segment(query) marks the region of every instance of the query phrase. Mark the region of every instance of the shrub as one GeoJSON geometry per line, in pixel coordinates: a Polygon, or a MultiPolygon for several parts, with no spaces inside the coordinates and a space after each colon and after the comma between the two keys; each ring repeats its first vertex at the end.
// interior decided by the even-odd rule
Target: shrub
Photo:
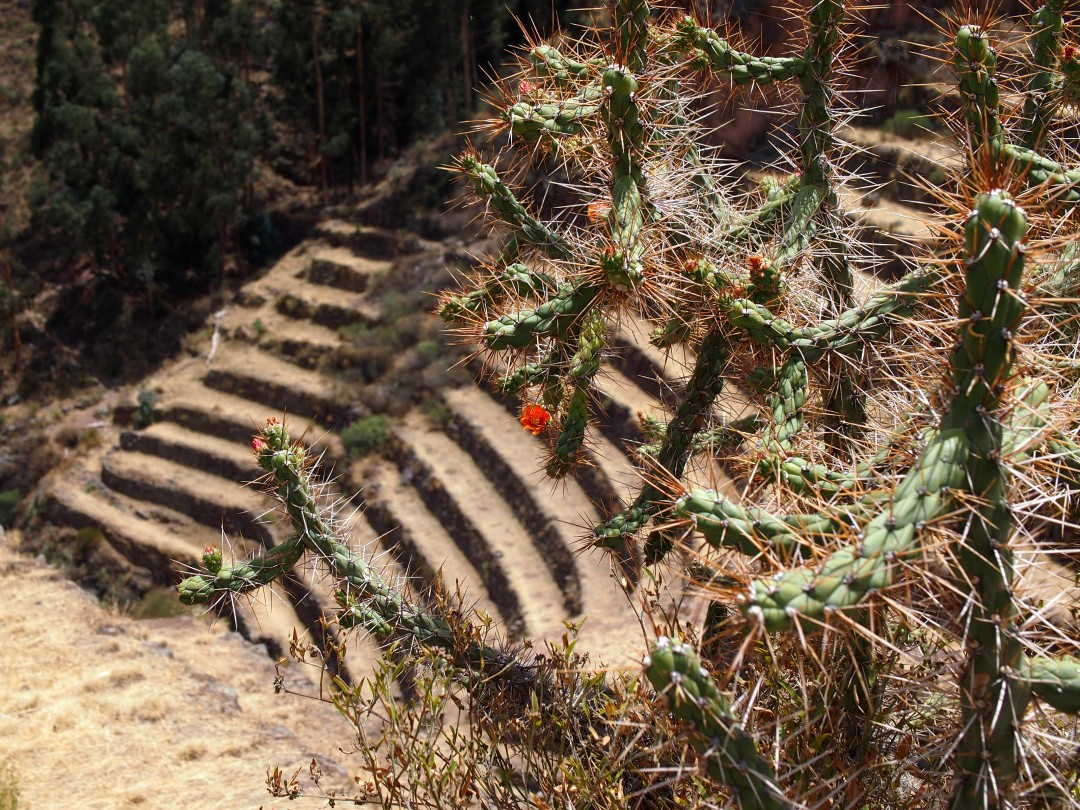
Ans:
{"type": "Polygon", "coordinates": [[[359,419],[342,431],[341,437],[351,457],[358,457],[369,454],[384,445],[389,439],[391,435],[389,418],[383,414],[378,414],[359,419]]]}
{"type": "Polygon", "coordinates": [[[133,427],[137,430],[141,430],[153,424],[156,420],[156,415],[154,409],[157,403],[157,395],[155,391],[144,389],[139,391],[137,399],[138,404],[132,418],[133,427]]]}
{"type": "Polygon", "coordinates": [[[20,490],[16,489],[0,490],[0,527],[10,527],[14,522],[23,496],[20,490]]]}

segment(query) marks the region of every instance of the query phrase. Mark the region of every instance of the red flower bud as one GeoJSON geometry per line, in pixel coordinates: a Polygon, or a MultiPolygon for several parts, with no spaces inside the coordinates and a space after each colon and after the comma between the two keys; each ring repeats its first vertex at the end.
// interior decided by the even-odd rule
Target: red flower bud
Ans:
{"type": "Polygon", "coordinates": [[[545,429],[552,415],[542,406],[537,404],[526,404],[522,409],[520,417],[520,421],[523,427],[534,435],[537,435],[545,429]]]}

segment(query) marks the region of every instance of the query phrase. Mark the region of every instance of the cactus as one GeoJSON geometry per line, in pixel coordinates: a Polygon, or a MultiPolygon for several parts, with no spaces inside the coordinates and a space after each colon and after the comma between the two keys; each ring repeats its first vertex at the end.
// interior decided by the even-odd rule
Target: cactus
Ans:
{"type": "MultiPolygon", "coordinates": [[[[1033,805],[1047,797],[1075,807],[1074,739],[1057,751],[1059,716],[1080,713],[1080,649],[1023,596],[1017,561],[1020,546],[1047,546],[1077,524],[1080,467],[1078,271],[1069,213],[1080,196],[1074,132],[1055,111],[1075,102],[1080,66],[1064,39],[1063,2],[1047,1],[1030,19],[1031,64],[1017,76],[1002,76],[988,21],[956,21],[949,52],[961,106],[951,122],[964,164],[936,193],[944,205],[935,242],[904,277],[863,296],[855,279],[874,268],[841,206],[847,192],[840,84],[846,37],[844,4],[817,0],[806,10],[806,47],[793,56],[759,57],[694,18],[658,15],[645,0],[613,0],[611,27],[574,42],[531,47],[493,130],[511,138],[527,161],[555,159],[582,197],[577,211],[551,218],[471,149],[453,165],[506,236],[502,252],[465,287],[443,297],[441,310],[498,370],[494,386],[523,400],[522,426],[548,443],[547,474],[560,479],[586,460],[598,413],[593,392],[614,332],[628,314],[651,322],[656,346],[689,348],[695,360],[669,419],[643,416],[642,481],[626,508],[595,527],[585,544],[644,562],[661,582],[667,567],[696,582],[709,603],[704,628],[660,620],[637,688],[610,679],[570,711],[575,728],[601,738],[597,716],[630,718],[657,764],[649,771],[631,743],[618,754],[617,796],[650,794],[659,807],[728,801],[739,807],[934,806],[985,808],[1033,805]],[[731,186],[695,124],[689,90],[704,73],[738,90],[759,85],[798,87],[792,160],[745,193],[731,186]],[[688,479],[694,456],[722,468],[736,486],[708,489],[688,479]],[[726,418],[722,398],[738,390],[750,401],[753,413],[726,418]],[[661,784],[648,774],[664,769],[677,774],[661,784]]],[[[554,682],[537,660],[487,642],[465,616],[438,603],[419,605],[333,537],[306,482],[304,452],[271,423],[257,436],[256,453],[293,526],[293,538],[261,557],[229,565],[208,556],[207,571],[181,584],[181,599],[200,603],[267,583],[307,554],[326,562],[339,583],[342,625],[361,625],[382,639],[444,651],[459,671],[513,684],[521,707],[554,682]]],[[[586,754],[563,750],[567,772],[581,773],[586,754]]]]}

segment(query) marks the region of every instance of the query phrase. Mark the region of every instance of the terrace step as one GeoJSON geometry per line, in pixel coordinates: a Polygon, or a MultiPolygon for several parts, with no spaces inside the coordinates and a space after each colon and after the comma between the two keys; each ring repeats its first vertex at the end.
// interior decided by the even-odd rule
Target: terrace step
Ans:
{"type": "Polygon", "coordinates": [[[310,283],[326,286],[353,293],[363,293],[368,289],[372,276],[391,267],[389,262],[377,261],[359,256],[350,249],[330,246],[314,246],[310,252],[310,264],[298,277],[310,283]]]}
{"type": "Polygon", "coordinates": [[[338,219],[327,219],[317,225],[317,235],[324,241],[334,247],[347,249],[357,256],[363,258],[389,260],[400,256],[418,252],[423,249],[423,241],[414,235],[370,226],[357,225],[338,219]]]}
{"type": "Polygon", "coordinates": [[[174,374],[159,384],[159,405],[154,409],[157,420],[165,422],[173,422],[194,432],[211,435],[247,448],[253,435],[268,416],[287,417],[292,424],[292,432],[316,452],[325,452],[333,459],[343,458],[343,449],[339,438],[328,432],[326,428],[301,414],[286,413],[279,405],[272,405],[238,396],[204,385],[202,381],[174,374]]]}
{"type": "MultiPolygon", "coordinates": [[[[563,597],[544,560],[535,550],[528,532],[470,457],[441,430],[432,430],[423,415],[414,413],[397,429],[401,443],[409,448],[418,463],[427,469],[417,476],[417,485],[427,484],[428,498],[445,494],[442,517],[448,522],[449,530],[475,564],[486,563],[492,575],[501,570],[506,587],[519,603],[524,627],[530,636],[556,639],[562,631],[562,622],[566,615],[563,605],[563,597]]],[[[493,600],[500,605],[500,588],[488,582],[493,600]]]]}
{"type": "Polygon", "coordinates": [[[301,414],[329,425],[348,423],[348,408],[338,403],[340,392],[336,383],[319,373],[303,369],[252,347],[242,347],[220,352],[202,379],[206,386],[259,403],[275,403],[271,411],[301,414]]]}
{"type": "Polygon", "coordinates": [[[442,573],[444,586],[451,593],[461,592],[465,598],[465,607],[473,605],[497,621],[503,619],[500,610],[486,593],[483,579],[437,517],[430,512],[416,490],[403,481],[398,468],[381,460],[354,472],[354,480],[363,480],[365,484],[365,518],[381,535],[381,544],[412,577],[418,578],[422,586],[431,586],[438,573],[442,573]]]}
{"type": "Polygon", "coordinates": [[[109,488],[131,498],[160,505],[189,516],[205,526],[222,529],[232,535],[240,534],[265,546],[273,545],[278,539],[261,518],[273,504],[269,498],[239,486],[235,482],[172,463],[160,457],[115,449],[103,458],[101,480],[109,488]]]}
{"type": "MultiPolygon", "coordinates": [[[[135,565],[148,570],[156,582],[163,586],[174,586],[177,565],[197,565],[206,545],[221,545],[221,533],[195,521],[183,514],[158,505],[152,505],[107,489],[93,470],[85,468],[69,468],[51,481],[47,491],[45,513],[51,523],[76,529],[95,525],[121,555],[135,565]]],[[[248,543],[241,543],[242,549],[254,547],[248,543]]]]}
{"type": "Polygon", "coordinates": [[[238,483],[248,482],[262,475],[248,446],[187,429],[177,424],[168,422],[158,422],[140,431],[123,431],[120,436],[120,449],[161,457],[173,463],[184,465],[238,483]]]}
{"type": "Polygon", "coordinates": [[[444,399],[454,416],[447,432],[468,452],[531,533],[533,543],[563,593],[568,618],[588,615],[581,638],[589,649],[605,656],[617,655],[623,643],[640,632],[637,616],[620,586],[613,578],[609,557],[599,552],[575,555],[600,515],[577,482],[570,478],[553,487],[544,479],[536,461],[543,444],[525,431],[493,399],[475,387],[445,391],[444,399]]]}

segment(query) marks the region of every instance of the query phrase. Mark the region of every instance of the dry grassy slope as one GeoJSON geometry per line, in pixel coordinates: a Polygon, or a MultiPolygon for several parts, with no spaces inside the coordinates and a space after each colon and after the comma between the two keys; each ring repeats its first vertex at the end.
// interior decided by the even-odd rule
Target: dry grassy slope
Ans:
{"type": "MultiPolygon", "coordinates": [[[[351,739],[350,727],[331,706],[273,692],[275,669],[265,652],[220,625],[212,629],[194,617],[138,621],[103,610],[92,597],[52,568],[15,553],[0,542],[0,619],[5,661],[0,670],[0,766],[10,765],[21,791],[19,810],[78,807],[84,810],[113,810],[130,807],[240,808],[285,807],[287,801],[270,799],[262,784],[265,768],[277,765],[290,771],[317,758],[326,776],[325,786],[341,790],[352,784],[337,747],[351,739]]],[[[286,669],[289,687],[316,694],[318,687],[297,669],[286,669]]]]}

